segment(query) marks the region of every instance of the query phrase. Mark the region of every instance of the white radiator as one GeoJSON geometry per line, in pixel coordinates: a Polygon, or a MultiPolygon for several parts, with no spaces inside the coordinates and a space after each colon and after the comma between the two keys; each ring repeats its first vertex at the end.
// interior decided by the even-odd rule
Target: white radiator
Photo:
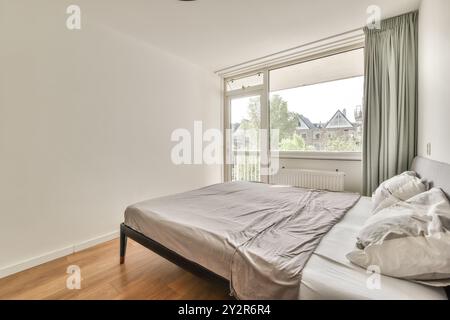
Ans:
{"type": "Polygon", "coordinates": [[[344,191],[345,173],[341,172],[320,171],[296,169],[280,169],[276,175],[270,177],[270,183],[276,185],[286,185],[304,188],[334,191],[340,192],[344,191]]]}

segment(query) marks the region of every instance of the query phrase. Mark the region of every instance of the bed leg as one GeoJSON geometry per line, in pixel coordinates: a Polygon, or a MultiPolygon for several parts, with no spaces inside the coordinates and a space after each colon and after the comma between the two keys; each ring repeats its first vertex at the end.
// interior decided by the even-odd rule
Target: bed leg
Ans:
{"type": "Polygon", "coordinates": [[[125,226],[121,225],[120,232],[120,264],[124,264],[125,260],[126,249],[127,245],[127,237],[124,231],[124,227],[125,226]]]}

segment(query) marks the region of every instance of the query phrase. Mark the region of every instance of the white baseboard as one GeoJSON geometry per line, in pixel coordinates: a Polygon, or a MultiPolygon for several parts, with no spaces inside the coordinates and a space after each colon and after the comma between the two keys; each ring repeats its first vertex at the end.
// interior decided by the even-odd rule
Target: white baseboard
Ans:
{"type": "Polygon", "coordinates": [[[117,238],[120,236],[120,231],[116,231],[94,238],[88,240],[74,245],[73,248],[73,252],[79,252],[81,251],[97,245],[117,238]]]}
{"type": "Polygon", "coordinates": [[[119,231],[116,231],[91,239],[84,241],[80,243],[57,250],[49,252],[44,254],[6,267],[0,268],[0,279],[19,272],[42,264],[77,252],[81,251],[102,243],[118,238],[120,233],[119,231]]]}

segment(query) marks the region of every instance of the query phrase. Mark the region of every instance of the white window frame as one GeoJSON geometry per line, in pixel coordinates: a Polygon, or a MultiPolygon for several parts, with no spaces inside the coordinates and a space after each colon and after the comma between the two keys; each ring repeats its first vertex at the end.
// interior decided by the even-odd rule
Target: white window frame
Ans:
{"type": "MultiPolygon", "coordinates": [[[[268,129],[269,122],[268,103],[269,105],[268,94],[268,69],[263,70],[259,70],[255,72],[249,72],[230,78],[224,79],[224,86],[225,90],[224,101],[224,131],[231,128],[231,114],[230,116],[231,102],[234,99],[255,96],[260,96],[261,112],[261,129],[268,129]],[[263,74],[263,84],[258,86],[248,87],[250,88],[239,89],[227,92],[226,89],[227,81],[234,79],[244,78],[258,73],[263,74]]],[[[227,158],[231,150],[227,140],[226,134],[224,134],[224,173],[225,181],[231,181],[231,165],[227,163],[227,158]]],[[[268,183],[268,176],[261,176],[261,182],[268,183]]],[[[261,153],[265,152],[269,156],[269,150],[260,150],[261,153]]]]}
{"type": "MultiPolygon", "coordinates": [[[[364,48],[364,42],[362,41],[355,44],[313,54],[301,58],[270,64],[260,68],[246,72],[233,74],[232,76],[223,77],[224,91],[224,129],[229,129],[230,125],[229,105],[232,98],[249,96],[261,94],[261,129],[265,129],[270,130],[270,109],[269,104],[270,90],[269,85],[270,81],[269,77],[270,71],[294,65],[324,58],[334,55],[340,54],[351,51],[364,48]],[[253,75],[259,73],[264,75],[262,85],[248,88],[231,91],[226,90],[227,81],[253,75]]],[[[322,160],[349,161],[362,161],[362,152],[327,152],[281,151],[277,154],[280,159],[299,159],[322,160]]],[[[230,166],[225,164],[224,175],[226,181],[230,181],[231,175],[230,166]]],[[[224,145],[224,153],[225,161],[228,154],[228,147],[225,140],[224,145]]],[[[268,149],[268,156],[272,154],[268,149]]],[[[268,143],[270,149],[270,140],[268,143]]]]}

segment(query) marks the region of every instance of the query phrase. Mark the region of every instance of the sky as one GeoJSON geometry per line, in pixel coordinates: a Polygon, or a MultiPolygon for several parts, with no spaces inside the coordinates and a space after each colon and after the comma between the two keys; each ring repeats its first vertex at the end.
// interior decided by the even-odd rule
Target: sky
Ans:
{"type": "Polygon", "coordinates": [[[364,77],[357,77],[348,79],[335,81],[270,93],[280,95],[283,99],[288,102],[288,107],[290,111],[294,111],[308,118],[314,123],[324,123],[331,119],[338,109],[342,111],[345,107],[347,111],[347,118],[354,123],[354,110],[356,106],[361,106],[363,102],[363,93],[364,77]]]}
{"type": "MultiPolygon", "coordinates": [[[[308,118],[314,123],[326,123],[335,114],[338,109],[342,111],[345,108],[347,112],[347,116],[350,121],[354,122],[354,110],[356,106],[361,106],[363,102],[363,95],[364,77],[357,77],[353,78],[340,80],[274,92],[270,95],[276,94],[280,95],[288,104],[289,111],[296,112],[303,115],[308,118]]],[[[248,98],[233,100],[231,114],[233,123],[240,122],[243,118],[247,118],[247,110],[248,98]]]]}

